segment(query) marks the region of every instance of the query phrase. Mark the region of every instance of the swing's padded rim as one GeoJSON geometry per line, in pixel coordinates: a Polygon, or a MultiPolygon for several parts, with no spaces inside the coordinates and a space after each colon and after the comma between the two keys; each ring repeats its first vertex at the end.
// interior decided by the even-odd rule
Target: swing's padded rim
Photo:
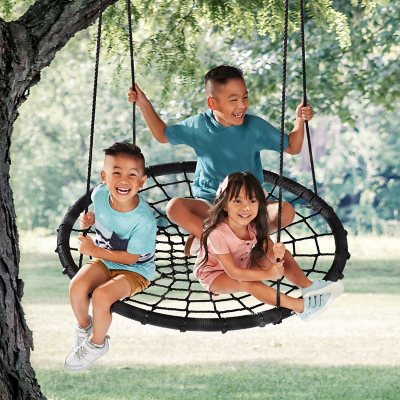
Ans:
{"type": "MultiPolygon", "coordinates": [[[[164,328],[177,329],[181,331],[220,331],[224,333],[231,330],[245,329],[260,326],[264,326],[269,323],[276,324],[294,314],[291,310],[284,308],[276,308],[252,315],[226,318],[202,318],[180,317],[149,311],[118,300],[112,307],[112,311],[129,318],[145,324],[149,324],[164,328]]],[[[344,229],[338,217],[330,206],[313,192],[287,177],[281,177],[273,172],[264,170],[264,178],[266,182],[281,187],[309,203],[313,210],[321,214],[332,230],[336,247],[334,259],[325,279],[335,281],[343,278],[343,272],[346,262],[349,257],[347,241],[347,233],[344,229]]],[[[77,272],[78,268],[71,254],[69,242],[71,232],[75,223],[79,216],[91,203],[91,189],[69,208],[58,229],[57,240],[57,252],[63,267],[63,271],[71,280],[77,272]]],[[[196,161],[187,161],[154,165],[147,168],[146,172],[148,176],[158,176],[181,173],[194,173],[196,165],[196,161]]]]}

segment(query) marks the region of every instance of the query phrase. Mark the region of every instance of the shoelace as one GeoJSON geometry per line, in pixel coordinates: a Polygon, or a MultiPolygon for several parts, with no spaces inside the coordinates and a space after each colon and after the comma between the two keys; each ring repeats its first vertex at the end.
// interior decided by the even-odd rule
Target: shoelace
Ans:
{"type": "Polygon", "coordinates": [[[85,357],[88,352],[88,350],[85,346],[81,345],[76,351],[76,357],[80,360],[85,357]]]}

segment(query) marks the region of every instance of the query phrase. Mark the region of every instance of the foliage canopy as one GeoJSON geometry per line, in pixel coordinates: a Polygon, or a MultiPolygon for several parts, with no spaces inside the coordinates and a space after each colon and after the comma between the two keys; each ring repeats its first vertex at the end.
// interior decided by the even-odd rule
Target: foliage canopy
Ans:
{"type": "MultiPolygon", "coordinates": [[[[306,46],[308,97],[321,121],[312,123],[318,181],[323,182],[323,197],[340,211],[354,230],[361,226],[371,230],[380,219],[394,221],[400,195],[399,174],[393,151],[399,144],[397,136],[392,134],[396,127],[393,111],[398,106],[400,93],[398,53],[400,44],[398,31],[400,6],[397,2],[357,0],[349,2],[317,0],[306,2],[306,46]]],[[[229,63],[243,67],[250,91],[252,109],[277,125],[280,109],[282,34],[284,3],[280,0],[225,1],[221,0],[132,0],[135,59],[137,80],[166,121],[176,121],[203,109],[204,104],[201,81],[204,72],[214,65],[229,63]]],[[[14,163],[22,173],[14,174],[14,185],[20,222],[25,227],[55,225],[64,210],[83,190],[90,113],[95,27],[78,35],[59,55],[52,66],[43,73],[42,82],[32,90],[31,97],[22,108],[14,136],[14,163]],[[49,167],[39,166],[44,153],[49,167]]],[[[127,134],[130,124],[125,97],[129,74],[126,2],[121,0],[105,12],[98,108],[98,151],[109,142],[127,134]]],[[[287,121],[290,128],[294,108],[301,97],[301,77],[298,2],[291,0],[288,57],[287,121]]],[[[139,116],[139,141],[152,164],[180,159],[191,159],[193,155],[185,149],[178,148],[168,154],[151,140],[139,116]]],[[[32,1],[5,0],[0,6],[1,11],[9,20],[21,14],[32,1]]],[[[307,179],[308,167],[293,160],[288,160],[285,167],[286,173],[298,180],[307,179]]],[[[276,163],[273,154],[263,157],[267,168],[271,170],[276,163]]]]}

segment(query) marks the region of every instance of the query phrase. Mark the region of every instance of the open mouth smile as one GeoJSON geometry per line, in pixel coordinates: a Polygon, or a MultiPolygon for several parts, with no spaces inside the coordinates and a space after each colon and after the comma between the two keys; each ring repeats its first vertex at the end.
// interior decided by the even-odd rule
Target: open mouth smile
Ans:
{"type": "Polygon", "coordinates": [[[236,118],[241,118],[245,115],[244,114],[243,112],[239,113],[233,113],[233,116],[236,118]]]}
{"type": "Polygon", "coordinates": [[[132,190],[131,189],[125,188],[119,188],[117,187],[116,189],[117,193],[121,195],[125,195],[130,194],[128,193],[132,190]]]}

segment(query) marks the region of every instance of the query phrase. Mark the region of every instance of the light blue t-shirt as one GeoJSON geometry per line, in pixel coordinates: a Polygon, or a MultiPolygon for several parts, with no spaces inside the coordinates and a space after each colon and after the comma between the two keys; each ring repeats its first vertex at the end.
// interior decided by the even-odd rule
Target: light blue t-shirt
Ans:
{"type": "MultiPolygon", "coordinates": [[[[175,125],[167,126],[165,133],[169,142],[173,145],[184,144],[192,147],[198,157],[193,186],[194,196],[214,201],[217,189],[221,181],[228,175],[234,172],[251,172],[263,184],[263,175],[260,154],[260,150],[267,150],[280,151],[280,131],[262,118],[252,115],[246,114],[242,125],[225,127],[216,120],[211,110],[208,111],[188,118],[175,125]]],[[[288,147],[288,137],[284,134],[284,148],[288,147]]]]}
{"type": "Polygon", "coordinates": [[[112,261],[102,260],[108,269],[117,269],[135,272],[150,280],[154,279],[155,267],[155,244],[157,228],[155,217],[150,207],[144,199],[139,195],[139,202],[136,208],[128,212],[120,212],[115,210],[110,206],[109,199],[110,195],[108,186],[101,184],[92,191],[92,199],[94,208],[96,237],[96,245],[100,247],[112,250],[121,250],[140,255],[140,257],[136,263],[130,265],[111,262],[112,261]]]}

